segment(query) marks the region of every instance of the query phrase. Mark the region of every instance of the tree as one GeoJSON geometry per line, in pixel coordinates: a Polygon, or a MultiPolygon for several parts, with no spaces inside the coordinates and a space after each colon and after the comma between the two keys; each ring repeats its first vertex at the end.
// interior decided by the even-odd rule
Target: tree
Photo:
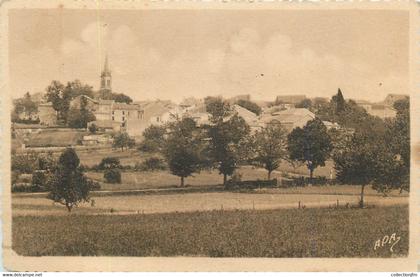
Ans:
{"type": "Polygon", "coordinates": [[[82,97],[80,105],[80,109],[75,108],[71,108],[68,113],[67,116],[67,122],[69,127],[74,128],[87,128],[87,123],[95,120],[96,119],[93,113],[88,109],[87,108],[87,102],[86,98],[82,97]]]}
{"type": "Polygon", "coordinates": [[[128,96],[124,94],[120,93],[118,94],[113,94],[112,98],[117,102],[130,104],[131,103],[134,101],[128,96]]]}
{"type": "Polygon", "coordinates": [[[336,114],[339,114],[344,111],[346,107],[346,103],[344,99],[343,95],[340,88],[338,88],[338,90],[337,95],[333,96],[331,100],[332,104],[333,104],[334,110],[336,114]]]}
{"type": "Polygon", "coordinates": [[[93,182],[87,179],[80,168],[80,161],[74,149],[68,148],[60,155],[57,167],[53,176],[49,179],[48,186],[51,190],[48,196],[49,199],[66,206],[66,207],[70,213],[72,209],[80,203],[89,201],[89,193],[93,184],[93,182]]]}
{"type": "Polygon", "coordinates": [[[121,165],[120,160],[116,157],[105,157],[107,158],[103,158],[98,166],[101,170],[113,168],[119,168],[121,165]]]}
{"type": "Polygon", "coordinates": [[[75,98],[78,96],[83,95],[87,96],[91,98],[95,98],[94,97],[93,87],[86,84],[81,83],[81,81],[77,79],[75,80],[67,83],[66,87],[64,89],[63,93],[65,98],[70,100],[75,98]]]}
{"type": "Polygon", "coordinates": [[[109,100],[113,100],[116,102],[125,103],[129,104],[133,102],[132,98],[122,93],[115,93],[109,92],[104,94],[103,99],[109,100]]]}
{"type": "Polygon", "coordinates": [[[121,183],[121,173],[119,169],[117,168],[109,168],[104,171],[104,176],[105,182],[113,184],[117,183],[121,183]]]}
{"type": "Polygon", "coordinates": [[[29,92],[28,92],[23,96],[25,97],[17,99],[13,102],[14,106],[14,107],[12,115],[13,115],[12,121],[15,122],[19,121],[20,117],[21,116],[18,115],[23,114],[30,120],[32,120],[32,116],[36,114],[38,110],[37,104],[33,101],[29,92]]]}
{"type": "Polygon", "coordinates": [[[223,184],[226,185],[227,181],[227,176],[231,176],[241,160],[246,159],[247,147],[246,143],[250,133],[250,129],[243,118],[236,114],[232,115],[232,111],[228,103],[219,98],[206,98],[205,102],[207,111],[210,115],[210,125],[206,127],[209,139],[208,152],[213,163],[217,165],[220,174],[223,174],[223,184]]]}
{"type": "Polygon", "coordinates": [[[325,166],[325,161],[329,156],[332,149],[331,141],[326,128],[322,121],[316,118],[316,119],[309,121],[303,128],[297,127],[288,135],[288,144],[287,148],[289,153],[290,159],[305,162],[310,172],[310,178],[313,179],[313,171],[319,166],[325,166]]]}
{"type": "Polygon", "coordinates": [[[166,126],[151,125],[143,131],[143,141],[140,143],[139,150],[146,152],[159,152],[161,151],[165,141],[166,130],[166,126]]]}
{"type": "MultiPolygon", "coordinates": [[[[69,82],[65,86],[58,81],[53,81],[46,89],[47,93],[46,95],[47,101],[52,103],[53,107],[57,112],[57,119],[62,119],[66,124],[68,120],[68,115],[70,108],[70,104],[71,100],[78,96],[83,95],[90,97],[93,97],[93,89],[91,86],[83,84],[78,80],[73,80],[75,81],[69,82]]],[[[71,116],[72,116],[71,120],[73,120],[72,124],[81,125],[83,126],[83,119],[80,124],[79,121],[75,122],[74,119],[75,118],[85,117],[87,115],[79,115],[76,110],[71,110],[71,116]]],[[[82,98],[83,99],[86,101],[86,99],[82,98]]],[[[86,102],[85,107],[86,109],[86,102]]]]}
{"type": "Polygon", "coordinates": [[[171,172],[173,174],[180,177],[181,187],[184,187],[184,179],[201,170],[201,152],[203,149],[200,138],[197,133],[198,131],[195,121],[191,118],[185,117],[187,118],[180,119],[169,125],[169,134],[165,145],[164,154],[171,172]]]}
{"type": "Polygon", "coordinates": [[[235,103],[238,105],[256,114],[256,115],[260,115],[262,111],[261,107],[257,104],[251,101],[242,99],[240,99],[235,103]]]}
{"type": "Polygon", "coordinates": [[[265,168],[268,172],[267,180],[270,180],[272,171],[276,169],[280,166],[281,160],[287,158],[287,149],[286,151],[287,139],[286,130],[280,125],[270,125],[258,132],[254,135],[255,147],[255,152],[256,156],[253,160],[259,165],[265,168]]]}
{"type": "Polygon", "coordinates": [[[47,101],[52,103],[53,110],[54,109],[57,113],[57,119],[61,119],[66,117],[65,116],[67,112],[69,107],[69,103],[66,103],[66,102],[63,97],[64,89],[65,88],[63,84],[58,81],[55,80],[51,82],[51,84],[47,87],[46,92],[47,90],[46,97],[47,101]]]}
{"type": "Polygon", "coordinates": [[[125,132],[120,132],[113,135],[113,147],[116,148],[121,148],[122,151],[124,151],[124,148],[130,148],[134,146],[135,144],[135,143],[134,139],[130,138],[128,134],[125,132]]]}
{"type": "MultiPolygon", "coordinates": [[[[394,109],[396,109],[397,113],[395,118],[386,121],[385,145],[387,145],[391,156],[390,161],[394,162],[392,168],[384,171],[390,173],[394,171],[399,175],[399,180],[396,181],[397,185],[389,185],[394,188],[399,186],[400,190],[405,190],[409,191],[410,163],[410,123],[409,98],[394,102],[394,109]]],[[[392,176],[388,176],[390,180],[394,180],[392,176]]]]}
{"type": "Polygon", "coordinates": [[[91,124],[88,128],[90,133],[95,134],[98,130],[98,129],[97,125],[93,123],[94,124],[91,124]]]}
{"type": "Polygon", "coordinates": [[[345,184],[361,185],[361,189],[359,206],[364,207],[364,190],[366,185],[370,184],[374,181],[377,168],[377,159],[379,159],[382,153],[379,147],[382,143],[380,142],[379,137],[374,134],[368,134],[360,132],[356,132],[353,136],[351,140],[346,143],[346,147],[343,148],[341,152],[334,153],[333,157],[335,165],[336,175],[337,180],[345,184]]]}

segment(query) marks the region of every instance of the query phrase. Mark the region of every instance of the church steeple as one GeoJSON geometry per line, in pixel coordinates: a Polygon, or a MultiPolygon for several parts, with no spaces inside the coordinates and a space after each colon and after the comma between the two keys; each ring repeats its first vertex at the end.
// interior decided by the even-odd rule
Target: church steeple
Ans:
{"type": "Polygon", "coordinates": [[[112,85],[112,80],[111,71],[109,70],[108,59],[108,55],[106,55],[105,60],[104,66],[103,70],[101,74],[101,79],[100,90],[102,94],[103,97],[104,95],[104,94],[112,92],[112,88],[111,83],[112,85]]]}

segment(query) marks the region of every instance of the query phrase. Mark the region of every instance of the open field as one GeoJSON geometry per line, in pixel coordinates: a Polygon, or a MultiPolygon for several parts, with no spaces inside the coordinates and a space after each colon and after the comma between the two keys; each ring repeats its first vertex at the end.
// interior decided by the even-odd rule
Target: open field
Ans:
{"type": "Polygon", "coordinates": [[[200,256],[223,257],[394,257],[408,255],[408,207],[404,206],[379,207],[363,209],[307,209],[248,211],[220,211],[142,215],[116,215],[108,216],[90,215],[38,216],[13,216],[13,248],[18,254],[32,256],[58,255],[115,256],[200,256]],[[394,252],[390,252],[390,245],[374,250],[375,241],[394,234],[402,239],[392,248],[394,252]]]}
{"type": "MultiPolygon", "coordinates": [[[[168,171],[154,171],[144,172],[128,171],[122,172],[122,184],[110,184],[104,183],[103,172],[90,171],[86,173],[88,177],[97,181],[101,182],[101,188],[104,190],[117,190],[140,189],[154,188],[175,187],[180,185],[180,178],[172,174],[168,171]]],[[[185,179],[186,185],[194,186],[213,185],[222,184],[224,178],[218,172],[218,170],[204,170],[199,173],[185,179]]],[[[242,181],[251,180],[264,180],[267,178],[267,174],[264,169],[256,168],[249,166],[243,166],[237,170],[242,176],[242,181]]],[[[282,171],[278,170],[273,172],[271,177],[280,180],[282,171]]],[[[95,159],[95,154],[92,154],[92,158],[88,158],[88,154],[79,154],[81,160],[85,161],[88,159],[95,159]]],[[[121,160],[127,164],[129,159],[130,158],[122,158],[121,160]]]]}
{"type": "MultiPolygon", "coordinates": [[[[297,208],[300,200],[302,206],[311,207],[322,207],[335,206],[338,200],[340,206],[344,206],[348,203],[355,206],[359,200],[359,195],[310,194],[280,194],[281,190],[276,193],[258,193],[250,192],[246,193],[232,192],[185,193],[167,194],[133,195],[113,195],[95,196],[91,198],[95,200],[94,208],[90,203],[84,203],[75,208],[72,213],[108,214],[115,213],[122,214],[183,212],[202,211],[218,210],[253,209],[257,210],[282,208],[284,209],[297,208]]],[[[64,206],[58,204],[54,205],[52,201],[45,198],[45,195],[38,198],[36,194],[28,195],[23,196],[15,195],[12,198],[12,203],[13,215],[63,215],[68,213],[64,206]]],[[[408,197],[383,197],[377,194],[365,196],[365,200],[368,205],[385,206],[400,204],[408,204],[408,197]]]]}
{"type": "Polygon", "coordinates": [[[80,161],[81,165],[93,166],[99,164],[103,158],[110,157],[114,157],[119,158],[122,165],[129,165],[134,166],[138,162],[142,162],[145,158],[150,157],[150,154],[141,153],[135,149],[131,149],[122,151],[119,149],[113,149],[111,147],[103,149],[96,150],[98,149],[82,151],[77,151],[80,161]]]}
{"type": "Polygon", "coordinates": [[[30,135],[28,140],[25,146],[32,147],[40,147],[57,146],[61,146],[76,145],[78,140],[82,140],[83,136],[89,133],[87,131],[83,131],[72,129],[46,129],[36,133],[30,135]]]}

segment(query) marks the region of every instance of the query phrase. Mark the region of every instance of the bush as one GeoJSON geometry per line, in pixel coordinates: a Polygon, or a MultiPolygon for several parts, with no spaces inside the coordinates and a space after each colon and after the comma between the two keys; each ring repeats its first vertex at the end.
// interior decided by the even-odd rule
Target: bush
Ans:
{"type": "Polygon", "coordinates": [[[267,180],[263,180],[243,181],[236,181],[235,183],[232,179],[228,181],[226,185],[226,189],[230,190],[241,189],[252,189],[268,187],[276,187],[277,185],[277,179],[267,180]]]}
{"type": "Polygon", "coordinates": [[[119,169],[115,168],[109,168],[111,169],[106,169],[104,173],[104,178],[106,183],[121,183],[121,173],[119,169]]]}
{"type": "Polygon", "coordinates": [[[29,174],[33,172],[36,168],[38,165],[37,159],[38,159],[37,155],[34,153],[29,152],[25,154],[17,155],[12,156],[12,170],[21,173],[25,173],[29,174]]]}
{"type": "Polygon", "coordinates": [[[102,170],[110,169],[115,168],[120,168],[121,166],[120,161],[118,158],[114,157],[106,157],[105,159],[104,157],[98,166],[99,169],[102,170]]]}
{"type": "Polygon", "coordinates": [[[303,187],[310,184],[313,185],[319,185],[317,186],[332,184],[333,180],[328,179],[324,176],[320,176],[312,178],[306,177],[301,176],[299,177],[293,177],[285,179],[282,180],[282,186],[285,187],[297,186],[298,187],[303,187]]]}
{"type": "Polygon", "coordinates": [[[90,180],[89,178],[88,183],[90,187],[90,190],[100,190],[101,188],[100,184],[98,184],[100,183],[93,180],[90,180]]]}
{"type": "Polygon", "coordinates": [[[146,159],[141,163],[140,164],[138,163],[136,164],[135,169],[139,171],[150,171],[165,170],[166,168],[166,164],[164,160],[160,158],[156,157],[151,157],[146,159]]]}
{"type": "Polygon", "coordinates": [[[12,184],[12,192],[33,192],[32,189],[32,185],[29,183],[14,183],[16,184],[12,184]]]}
{"type": "Polygon", "coordinates": [[[96,123],[95,125],[94,123],[90,125],[88,129],[89,129],[90,133],[95,134],[98,130],[98,126],[97,128],[96,123]]]}
{"type": "Polygon", "coordinates": [[[32,180],[32,186],[34,190],[39,191],[46,191],[47,178],[47,174],[43,171],[36,171],[33,173],[32,180]]]}

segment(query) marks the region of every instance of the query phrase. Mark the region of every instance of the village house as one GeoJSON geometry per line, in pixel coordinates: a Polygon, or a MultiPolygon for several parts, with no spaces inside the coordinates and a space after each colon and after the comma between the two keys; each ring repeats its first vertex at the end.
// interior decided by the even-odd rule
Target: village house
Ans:
{"type": "Polygon", "coordinates": [[[303,108],[292,108],[290,109],[284,110],[276,112],[269,114],[266,113],[261,116],[260,120],[263,126],[266,126],[272,124],[280,124],[285,127],[288,132],[291,132],[295,128],[299,127],[301,128],[305,126],[307,122],[315,118],[315,114],[307,109],[303,108]]]}

